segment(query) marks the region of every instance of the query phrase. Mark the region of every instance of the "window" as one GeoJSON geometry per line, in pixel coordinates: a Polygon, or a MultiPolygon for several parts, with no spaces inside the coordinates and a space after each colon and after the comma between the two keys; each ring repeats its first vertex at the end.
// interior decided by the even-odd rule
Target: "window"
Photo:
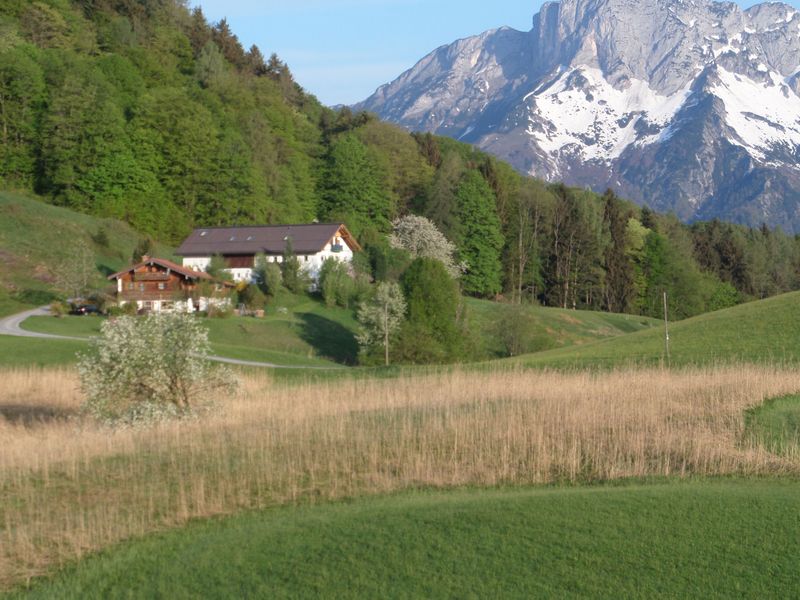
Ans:
{"type": "Polygon", "coordinates": [[[145,290],[145,285],[144,283],[140,283],[139,286],[139,291],[144,292],[145,290]]]}
{"type": "Polygon", "coordinates": [[[131,291],[135,289],[135,285],[133,282],[129,282],[128,284],[128,288],[127,289],[131,291]]]}
{"type": "Polygon", "coordinates": [[[159,283],[158,284],[158,289],[161,290],[165,290],[166,286],[165,287],[165,283],[161,282],[159,283]]]}

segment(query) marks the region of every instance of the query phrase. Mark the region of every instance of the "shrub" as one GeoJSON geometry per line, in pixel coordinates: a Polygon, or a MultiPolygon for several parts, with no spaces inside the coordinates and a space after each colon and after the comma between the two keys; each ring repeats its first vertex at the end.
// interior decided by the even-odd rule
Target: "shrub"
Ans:
{"type": "Polygon", "coordinates": [[[326,305],[330,307],[337,305],[346,308],[350,305],[354,291],[354,281],[350,274],[348,266],[344,263],[333,259],[329,259],[324,262],[320,270],[319,279],[319,288],[326,305]]]}
{"type": "Polygon", "coordinates": [[[407,320],[401,328],[398,350],[404,360],[415,363],[452,361],[463,357],[465,345],[461,316],[462,303],[456,282],[450,276],[441,261],[429,258],[417,258],[402,277],[402,285],[407,304],[407,320]]]}
{"type": "Polygon", "coordinates": [[[214,394],[234,391],[236,383],[231,372],[226,368],[212,365],[208,360],[209,350],[208,333],[193,315],[179,313],[161,313],[142,318],[124,317],[103,322],[100,337],[93,340],[91,349],[79,357],[78,368],[82,389],[86,396],[85,409],[96,418],[106,422],[134,424],[138,422],[188,414],[211,399],[214,394]]]}
{"type": "Polygon", "coordinates": [[[106,228],[101,226],[97,230],[92,236],[92,241],[98,246],[105,249],[109,249],[110,241],[106,228]]]}
{"type": "Polygon", "coordinates": [[[109,307],[107,311],[110,317],[131,316],[136,316],[138,311],[136,303],[132,302],[128,302],[123,304],[109,307]]]}
{"type": "Polygon", "coordinates": [[[55,317],[60,318],[64,317],[69,311],[69,309],[67,305],[60,301],[55,301],[50,304],[49,309],[51,315],[55,317]]]}
{"type": "Polygon", "coordinates": [[[310,284],[310,280],[306,271],[302,268],[299,260],[294,252],[292,239],[290,236],[286,241],[286,245],[283,256],[283,261],[280,268],[282,275],[283,285],[290,291],[296,295],[308,290],[310,284]]]}
{"type": "Polygon", "coordinates": [[[261,291],[257,285],[253,284],[244,284],[238,291],[238,303],[243,305],[249,310],[259,310],[264,309],[267,303],[267,296],[261,291]]]}
{"type": "Polygon", "coordinates": [[[268,296],[274,298],[278,293],[282,285],[282,275],[280,267],[276,264],[267,262],[265,254],[260,254],[255,257],[254,272],[254,278],[256,283],[261,291],[268,296]]]}

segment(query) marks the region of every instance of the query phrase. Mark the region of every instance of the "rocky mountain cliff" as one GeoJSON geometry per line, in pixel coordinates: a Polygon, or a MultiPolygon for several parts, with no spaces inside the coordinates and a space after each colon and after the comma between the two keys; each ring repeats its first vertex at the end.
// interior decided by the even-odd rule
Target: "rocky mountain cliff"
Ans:
{"type": "Polygon", "coordinates": [[[543,5],[528,33],[503,27],[438,48],[393,82],[383,86],[356,108],[369,110],[410,129],[436,132],[469,142],[508,161],[525,173],[600,190],[610,187],[626,197],[689,220],[717,217],[749,224],[766,223],[800,233],[800,12],[782,3],[760,4],[744,11],[735,3],[706,0],[564,0],[543,5]]]}

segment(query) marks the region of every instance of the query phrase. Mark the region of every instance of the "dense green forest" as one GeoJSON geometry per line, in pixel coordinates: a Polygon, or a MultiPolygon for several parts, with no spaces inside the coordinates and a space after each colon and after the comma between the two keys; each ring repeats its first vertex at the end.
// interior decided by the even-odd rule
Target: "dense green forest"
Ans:
{"type": "Polygon", "coordinates": [[[780,232],[712,222],[686,226],[671,216],[654,214],[615,197],[552,185],[521,176],[508,165],[457,141],[425,134],[411,134],[366,114],[325,108],[295,82],[288,67],[274,54],[268,59],[255,45],[246,51],[225,21],[213,24],[178,0],[0,0],[0,183],[4,188],[32,191],[54,203],[80,212],[124,220],[143,234],[168,243],[180,240],[193,226],[345,220],[364,245],[369,268],[376,279],[399,279],[404,262],[385,240],[395,218],[410,213],[428,216],[457,247],[460,260],[468,267],[460,281],[463,292],[484,298],[502,294],[512,301],[535,301],[546,305],[661,315],[661,292],[668,291],[673,316],[682,317],[799,288],[800,241],[780,232]]]}

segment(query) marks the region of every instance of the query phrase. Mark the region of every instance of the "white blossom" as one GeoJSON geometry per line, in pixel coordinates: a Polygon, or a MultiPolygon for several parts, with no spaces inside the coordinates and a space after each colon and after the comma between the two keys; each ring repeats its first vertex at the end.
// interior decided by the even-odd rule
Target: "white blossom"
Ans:
{"type": "Polygon", "coordinates": [[[150,315],[146,317],[122,317],[106,321],[102,326],[101,335],[93,341],[91,351],[80,356],[78,366],[82,389],[86,396],[85,408],[93,415],[102,420],[127,422],[157,417],[186,414],[203,403],[211,400],[214,393],[234,391],[236,380],[228,369],[212,365],[208,359],[209,351],[208,332],[194,315],[175,312],[150,315]]]}

